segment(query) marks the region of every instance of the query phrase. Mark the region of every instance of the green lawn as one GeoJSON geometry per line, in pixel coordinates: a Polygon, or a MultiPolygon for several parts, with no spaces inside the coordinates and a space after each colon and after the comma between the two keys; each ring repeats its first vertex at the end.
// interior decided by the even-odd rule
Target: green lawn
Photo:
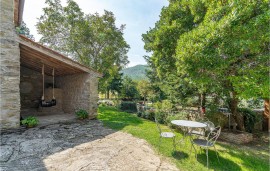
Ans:
{"type": "MultiPolygon", "coordinates": [[[[206,157],[204,151],[198,154],[198,162],[195,157],[194,151],[190,154],[190,149],[191,145],[190,142],[186,141],[186,146],[184,143],[178,144],[176,152],[173,151],[171,139],[163,139],[160,149],[158,148],[159,136],[157,128],[155,123],[151,121],[140,118],[133,114],[122,112],[114,108],[110,107],[100,107],[99,112],[98,119],[102,121],[104,125],[116,130],[120,130],[131,134],[136,137],[144,139],[158,152],[163,156],[168,158],[177,165],[180,170],[193,170],[191,171],[200,170],[207,170],[206,165],[206,157]]],[[[261,171],[268,171],[269,169],[268,159],[262,156],[254,151],[246,149],[238,148],[234,145],[226,145],[222,143],[217,143],[216,147],[219,152],[220,162],[222,163],[218,163],[214,150],[209,150],[209,170],[221,170],[236,171],[240,170],[261,171]]],[[[177,139],[179,139],[183,136],[179,133],[177,133],[177,139]]]]}

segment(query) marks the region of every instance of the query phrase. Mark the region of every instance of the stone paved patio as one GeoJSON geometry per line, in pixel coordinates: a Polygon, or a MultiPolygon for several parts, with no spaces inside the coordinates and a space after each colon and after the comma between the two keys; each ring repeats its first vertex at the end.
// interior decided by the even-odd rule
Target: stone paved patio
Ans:
{"type": "Polygon", "coordinates": [[[36,171],[51,170],[59,171],[60,170],[70,171],[79,170],[117,170],[126,171],[145,170],[149,171],[154,170],[178,170],[175,166],[158,156],[151,148],[145,140],[136,138],[129,134],[121,132],[116,132],[103,126],[101,122],[97,120],[90,120],[86,121],[78,121],[70,123],[55,124],[9,133],[2,133],[1,137],[0,152],[0,170],[10,170],[15,171],[20,170],[32,170],[36,171]]]}

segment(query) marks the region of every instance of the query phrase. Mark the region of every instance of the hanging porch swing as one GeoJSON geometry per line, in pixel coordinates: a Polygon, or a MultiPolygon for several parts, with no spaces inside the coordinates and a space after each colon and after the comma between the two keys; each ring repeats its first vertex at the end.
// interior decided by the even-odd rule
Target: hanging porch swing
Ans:
{"type": "Polygon", "coordinates": [[[52,71],[53,81],[53,97],[51,101],[45,101],[45,95],[44,97],[45,87],[44,89],[45,85],[45,81],[44,80],[45,76],[44,67],[44,63],[42,67],[43,83],[43,93],[40,103],[41,107],[51,107],[56,105],[56,98],[54,96],[54,67],[52,71]]]}

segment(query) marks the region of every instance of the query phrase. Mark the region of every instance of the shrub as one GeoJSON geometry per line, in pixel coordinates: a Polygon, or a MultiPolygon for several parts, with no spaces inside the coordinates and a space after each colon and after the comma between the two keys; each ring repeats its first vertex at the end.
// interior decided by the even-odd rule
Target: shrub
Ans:
{"type": "Polygon", "coordinates": [[[164,124],[167,116],[167,113],[159,111],[160,112],[156,112],[155,115],[156,118],[159,123],[164,124]]]}
{"type": "Polygon", "coordinates": [[[120,105],[120,109],[124,111],[131,112],[137,112],[137,110],[136,103],[131,101],[122,101],[120,105]]]}
{"type": "Polygon", "coordinates": [[[187,120],[188,113],[184,111],[179,112],[174,114],[171,114],[167,116],[165,121],[168,126],[172,127],[173,125],[171,123],[172,120],[187,120]]]}
{"type": "Polygon", "coordinates": [[[81,109],[75,112],[75,113],[77,117],[77,118],[81,119],[85,119],[88,118],[88,112],[85,110],[81,109]]]}
{"type": "Polygon", "coordinates": [[[251,133],[254,129],[255,124],[258,119],[257,120],[256,113],[251,110],[247,108],[238,108],[238,110],[237,108],[238,112],[242,114],[244,118],[244,124],[246,131],[251,133]]]}
{"type": "Polygon", "coordinates": [[[21,122],[22,124],[27,126],[28,127],[32,127],[36,126],[39,122],[37,118],[33,116],[31,116],[27,117],[27,118],[22,120],[21,122]]]}
{"type": "Polygon", "coordinates": [[[146,110],[144,113],[144,118],[154,121],[155,119],[155,110],[153,109],[148,109],[150,110],[146,110]]]}
{"type": "MultiPolygon", "coordinates": [[[[208,120],[212,122],[216,125],[219,125],[223,130],[223,128],[228,126],[229,122],[228,117],[221,112],[214,110],[207,110],[206,112],[206,116],[208,119],[208,120]]],[[[232,118],[231,119],[232,121],[232,118]]]]}

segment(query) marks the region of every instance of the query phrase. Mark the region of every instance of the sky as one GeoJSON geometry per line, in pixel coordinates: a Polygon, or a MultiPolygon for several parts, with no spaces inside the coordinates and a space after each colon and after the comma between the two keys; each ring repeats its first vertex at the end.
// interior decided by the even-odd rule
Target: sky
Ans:
{"type": "MultiPolygon", "coordinates": [[[[126,28],[124,31],[124,37],[127,42],[130,46],[130,49],[128,53],[128,58],[130,62],[128,65],[128,67],[134,66],[140,64],[147,64],[143,57],[143,56],[147,54],[143,47],[144,45],[141,35],[146,32],[151,28],[153,28],[155,24],[159,19],[159,17],[162,7],[168,5],[168,0],[75,0],[85,14],[90,14],[96,13],[103,14],[105,10],[112,11],[116,18],[116,24],[118,27],[122,24],[126,24],[126,28]]],[[[41,36],[37,34],[36,28],[35,26],[38,20],[37,19],[43,14],[42,10],[46,5],[44,0],[26,0],[24,6],[23,19],[29,29],[31,34],[34,35],[36,41],[40,40],[41,36]]],[[[61,0],[63,6],[67,5],[66,4],[66,0],[61,0]]]]}

